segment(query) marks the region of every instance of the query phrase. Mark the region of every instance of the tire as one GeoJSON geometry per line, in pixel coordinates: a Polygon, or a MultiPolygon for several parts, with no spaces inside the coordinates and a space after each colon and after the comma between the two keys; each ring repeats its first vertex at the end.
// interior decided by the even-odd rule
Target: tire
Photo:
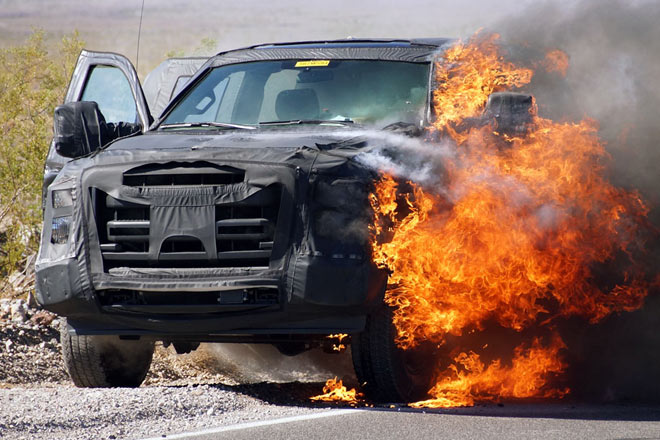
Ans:
{"type": "Polygon", "coordinates": [[[368,316],[364,332],[352,336],[352,344],[351,348],[354,367],[358,381],[367,397],[374,402],[395,402],[404,403],[418,401],[427,398],[429,389],[433,386],[434,373],[439,356],[438,351],[431,344],[407,350],[400,349],[395,342],[396,330],[392,321],[392,309],[384,306],[368,316]]]}
{"type": "Polygon", "coordinates": [[[121,340],[118,336],[76,335],[69,334],[66,322],[61,327],[60,339],[65,367],[74,384],[78,387],[90,388],[103,387],[138,387],[143,381],[149,369],[154,351],[154,345],[152,341],[135,340],[121,340]]]}

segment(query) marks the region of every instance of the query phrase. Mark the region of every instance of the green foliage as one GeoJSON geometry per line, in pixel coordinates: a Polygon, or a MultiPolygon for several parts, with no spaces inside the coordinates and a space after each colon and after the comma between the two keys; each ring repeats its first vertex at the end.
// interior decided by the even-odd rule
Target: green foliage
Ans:
{"type": "Polygon", "coordinates": [[[198,46],[194,48],[191,55],[187,55],[184,50],[178,49],[171,50],[165,53],[165,58],[179,58],[187,56],[210,56],[214,54],[217,50],[217,41],[214,39],[206,37],[207,38],[202,38],[198,46]]]}
{"type": "Polygon", "coordinates": [[[54,108],[62,102],[77,57],[83,45],[77,32],[63,38],[55,51],[49,52],[45,46],[43,31],[36,30],[25,44],[7,49],[0,49],[0,145],[0,278],[18,268],[25,257],[37,251],[41,224],[41,197],[44,163],[52,136],[52,117],[54,108]]]}
{"type": "Polygon", "coordinates": [[[165,53],[165,58],[181,58],[185,56],[185,52],[183,50],[177,49],[175,50],[170,50],[165,53]]]}
{"type": "Polygon", "coordinates": [[[216,51],[217,45],[217,41],[214,39],[206,37],[207,38],[202,38],[198,47],[194,49],[193,54],[200,56],[208,56],[213,55],[216,51]]]}

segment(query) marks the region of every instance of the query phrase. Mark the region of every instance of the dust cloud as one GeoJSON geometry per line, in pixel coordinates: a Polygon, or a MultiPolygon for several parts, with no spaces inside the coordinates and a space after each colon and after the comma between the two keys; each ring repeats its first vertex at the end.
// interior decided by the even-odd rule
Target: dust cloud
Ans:
{"type": "Polygon", "coordinates": [[[319,349],[313,349],[295,356],[288,356],[281,354],[273,345],[263,344],[208,344],[207,352],[213,355],[215,362],[214,369],[235,380],[240,383],[280,382],[324,382],[329,378],[337,376],[352,384],[356,382],[350,355],[350,349],[340,353],[326,353],[319,349]]]}

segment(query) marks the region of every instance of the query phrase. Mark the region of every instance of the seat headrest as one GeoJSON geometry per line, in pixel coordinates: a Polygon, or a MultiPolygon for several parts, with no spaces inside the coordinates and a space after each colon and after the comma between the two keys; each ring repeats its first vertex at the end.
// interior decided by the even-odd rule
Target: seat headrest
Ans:
{"type": "Polygon", "coordinates": [[[295,89],[285,90],[279,93],[276,98],[275,109],[277,116],[280,120],[319,119],[319,104],[317,95],[313,89],[306,88],[304,89],[295,89]]]}

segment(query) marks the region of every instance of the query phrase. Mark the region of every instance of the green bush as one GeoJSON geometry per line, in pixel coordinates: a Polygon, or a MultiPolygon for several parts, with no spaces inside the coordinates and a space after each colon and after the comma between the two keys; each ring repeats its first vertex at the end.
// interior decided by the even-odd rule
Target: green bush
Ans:
{"type": "Polygon", "coordinates": [[[37,251],[41,224],[41,192],[44,162],[52,136],[52,118],[54,107],[62,102],[75,62],[83,44],[76,32],[63,38],[55,50],[49,52],[46,47],[43,31],[36,30],[29,38],[25,44],[7,49],[0,49],[0,135],[0,279],[23,266],[26,258],[37,251]]]}

